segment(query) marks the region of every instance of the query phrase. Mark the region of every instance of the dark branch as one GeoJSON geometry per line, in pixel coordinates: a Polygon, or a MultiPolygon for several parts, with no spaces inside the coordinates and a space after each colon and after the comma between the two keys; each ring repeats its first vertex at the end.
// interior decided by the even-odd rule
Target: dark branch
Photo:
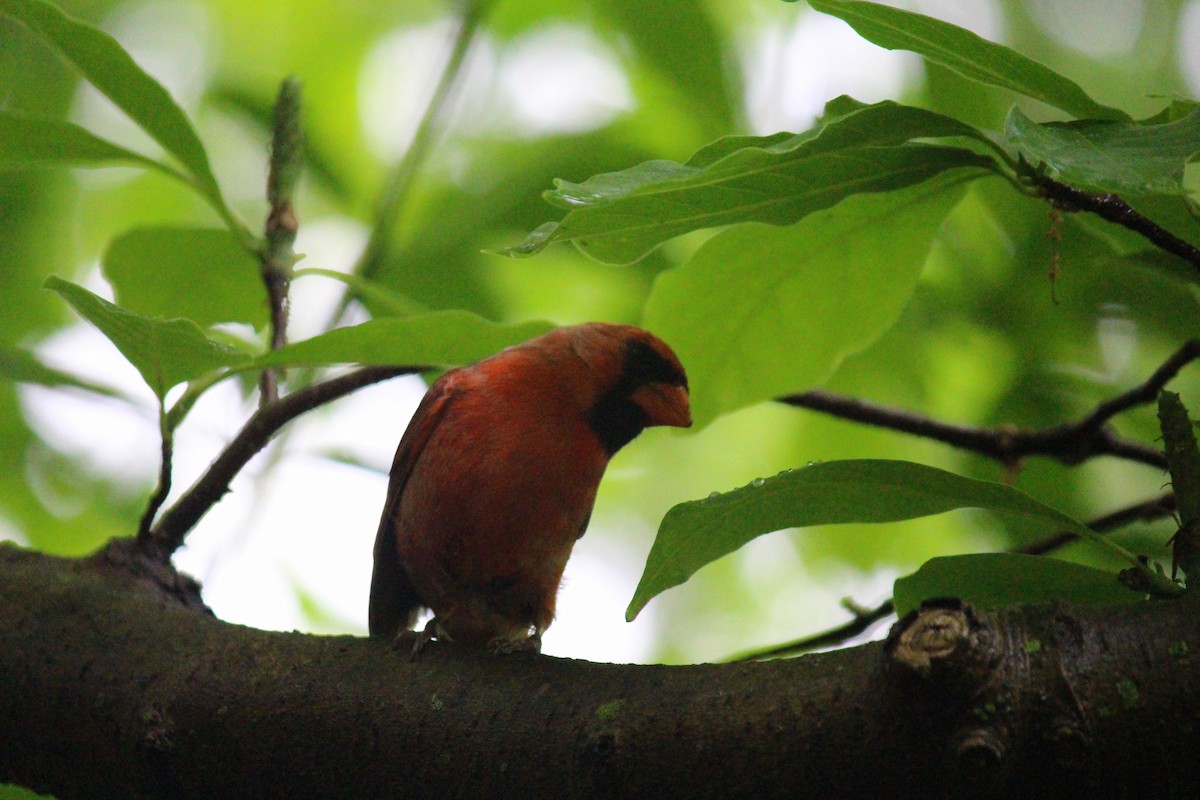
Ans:
{"type": "MultiPolygon", "coordinates": [[[[262,276],[267,290],[270,315],[271,334],[270,349],[280,349],[287,344],[288,300],[292,271],[296,258],[293,247],[298,231],[298,224],[293,202],[294,193],[303,165],[303,136],[300,121],[301,114],[300,83],[293,76],[282,81],[274,109],[270,164],[267,186],[267,197],[270,209],[265,228],[265,245],[260,255],[262,276]]],[[[278,374],[275,368],[263,369],[260,380],[260,406],[264,406],[278,399],[278,374]]]]}
{"type": "Polygon", "coordinates": [[[813,390],[779,398],[779,402],[825,413],[841,418],[924,437],[991,458],[1005,464],[1012,464],[1027,456],[1040,455],[1054,458],[1070,466],[1100,455],[1111,455],[1165,469],[1165,457],[1157,449],[1117,436],[1110,428],[1085,426],[1091,417],[1077,423],[1030,430],[1004,427],[988,428],[957,425],[940,421],[918,413],[886,406],[824,390],[813,390]]]}
{"type": "Polygon", "coordinates": [[[1099,194],[1087,192],[1047,178],[1043,177],[1037,180],[1037,185],[1044,196],[1060,208],[1067,211],[1086,210],[1139,234],[1164,251],[1182,258],[1200,271],[1200,249],[1163,228],[1131,207],[1116,194],[1099,194]]]}
{"type": "Polygon", "coordinates": [[[1074,465],[1096,456],[1109,455],[1165,469],[1166,456],[1157,449],[1117,435],[1106,425],[1114,416],[1137,406],[1154,402],[1160,390],[1175,377],[1184,366],[1200,357],[1200,340],[1191,340],[1171,356],[1142,384],[1098,405],[1092,412],[1078,421],[1040,429],[984,428],[950,424],[910,411],[888,407],[827,391],[817,390],[779,398],[779,402],[822,412],[842,418],[921,436],[973,452],[1011,465],[1024,457],[1036,455],[1052,457],[1067,465],[1074,465]]]}
{"type": "MultiPolygon", "coordinates": [[[[1174,493],[1167,493],[1157,498],[1132,505],[1094,519],[1086,524],[1097,532],[1104,533],[1112,531],[1134,522],[1148,522],[1170,516],[1174,511],[1176,506],[1174,493]]],[[[1079,538],[1075,533],[1064,531],[1047,537],[1023,544],[1013,549],[1013,552],[1035,555],[1043,555],[1058,549],[1079,538]]]]}
{"type": "Polygon", "coordinates": [[[151,529],[148,543],[164,562],[182,544],[185,536],[212,506],[216,504],[228,490],[232,480],[251,458],[263,448],[280,428],[297,416],[369,385],[398,376],[421,371],[426,368],[413,366],[395,367],[371,366],[301,389],[256,411],[205,472],[170,509],[163,513],[156,525],[151,529]]]}
{"type": "Polygon", "coordinates": [[[841,625],[816,634],[783,644],[743,653],[725,660],[729,663],[749,662],[796,655],[826,647],[841,645],[850,639],[863,633],[876,624],[893,615],[895,608],[891,597],[872,609],[856,610],[852,619],[841,625]]]}
{"type": "Polygon", "coordinates": [[[159,424],[161,441],[160,458],[160,475],[158,485],[148,503],[139,523],[137,538],[138,546],[149,547],[152,540],[151,528],[156,515],[169,494],[172,484],[173,452],[173,432],[163,418],[163,408],[159,407],[159,424]]]}

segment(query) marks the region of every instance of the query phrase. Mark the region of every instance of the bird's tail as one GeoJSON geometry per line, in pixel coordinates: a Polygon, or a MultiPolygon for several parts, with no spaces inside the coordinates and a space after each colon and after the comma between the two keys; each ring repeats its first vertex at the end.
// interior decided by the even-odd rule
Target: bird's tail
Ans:
{"type": "Polygon", "coordinates": [[[411,630],[423,605],[400,559],[396,549],[394,537],[381,535],[377,538],[374,555],[374,562],[369,601],[369,632],[371,636],[394,637],[403,630],[411,630]]]}

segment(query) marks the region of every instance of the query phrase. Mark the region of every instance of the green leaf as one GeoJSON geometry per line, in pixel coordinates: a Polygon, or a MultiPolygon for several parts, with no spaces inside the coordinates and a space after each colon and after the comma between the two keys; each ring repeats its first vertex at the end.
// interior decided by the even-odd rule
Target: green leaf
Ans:
{"type": "Polygon", "coordinates": [[[108,397],[124,400],[131,400],[127,396],[116,390],[59,370],[45,364],[34,354],[22,348],[0,345],[0,376],[9,381],[34,384],[55,388],[69,387],[81,389],[108,397]]]}
{"type": "Polygon", "coordinates": [[[862,0],[809,0],[809,5],[816,10],[839,18],[851,25],[860,36],[883,48],[915,52],[974,81],[1011,90],[1061,109],[1077,117],[1129,121],[1130,117],[1122,111],[1097,103],[1077,84],[1045,66],[1002,45],[990,42],[965,29],[934,18],[862,0]]]}
{"type": "Polygon", "coordinates": [[[1106,605],[1144,600],[1145,595],[1128,589],[1119,582],[1116,574],[1090,567],[1049,557],[1006,553],[988,553],[932,558],[912,574],[894,581],[894,598],[897,614],[903,615],[917,608],[923,600],[936,597],[959,597],[980,608],[998,607],[1018,603],[1039,603],[1060,600],[1076,603],[1106,605]]]}
{"type": "Polygon", "coordinates": [[[428,367],[445,367],[475,362],[508,346],[522,342],[546,332],[554,326],[544,322],[528,322],[513,324],[496,323],[466,311],[451,310],[431,312],[399,318],[384,318],[330,331],[262,355],[250,366],[257,368],[269,366],[316,366],[351,363],[370,365],[408,365],[428,367]]]}
{"type": "Polygon", "coordinates": [[[183,317],[204,326],[225,322],[244,322],[259,328],[267,323],[267,297],[257,260],[246,251],[237,237],[223,229],[154,227],[134,229],[113,240],[102,259],[103,272],[113,287],[118,305],[141,315],[166,318],[183,317]]]}
{"type": "Polygon", "coordinates": [[[34,118],[11,110],[0,110],[0,169],[46,164],[64,164],[74,166],[107,166],[115,162],[158,169],[178,178],[185,178],[164,164],[95,136],[83,128],[67,122],[34,118]]]}
{"type": "Polygon", "coordinates": [[[660,273],[646,303],[643,324],[670,343],[689,372],[694,421],[701,426],[723,413],[824,382],[847,355],[862,350],[890,328],[909,300],[943,220],[965,193],[969,178],[960,173],[892,192],[855,196],[788,227],[739,226],[706,241],[686,265],[660,273]]]}
{"type": "Polygon", "coordinates": [[[1067,530],[1093,540],[1098,536],[1082,523],[1005,484],[972,479],[916,463],[884,460],[847,460],[816,464],[755,481],[746,487],[673,506],[662,520],[640,581],[625,615],[631,620],[649,600],[666,589],[681,584],[702,567],[734,551],[760,535],[786,528],[848,523],[880,523],[911,519],[964,508],[982,508],[1050,531],[1067,530]]]}
{"type": "Polygon", "coordinates": [[[67,14],[46,0],[0,0],[0,13],[12,16],[55,47],[95,86],[164,148],[178,159],[192,176],[198,189],[222,212],[228,211],[213,174],[204,148],[186,115],[161,84],[142,69],[112,36],[67,14]]]}
{"type": "Polygon", "coordinates": [[[193,321],[184,319],[154,319],[134,313],[108,302],[76,284],[52,276],[46,279],[44,286],[57,293],[75,308],[78,313],[97,327],[138,371],[160,400],[177,384],[197,378],[221,368],[243,364],[251,357],[243,351],[211,341],[193,321]]]}
{"type": "Polygon", "coordinates": [[[1061,180],[1078,188],[1103,193],[1112,192],[1182,194],[1184,169],[1191,156],[1200,151],[1200,111],[1196,111],[1181,120],[1157,125],[1091,121],[1036,124],[1014,106],[1006,121],[1006,133],[1025,159],[1034,165],[1043,164],[1053,170],[1061,180]]]}
{"type": "Polygon", "coordinates": [[[823,127],[797,135],[779,134],[767,137],[727,136],[701,149],[685,164],[662,160],[646,162],[620,172],[597,175],[579,185],[559,180],[546,200],[571,210],[557,226],[545,225],[533,232],[524,242],[504,252],[510,255],[531,255],[554,241],[572,241],[584,252],[604,262],[627,263],[639,259],[663,241],[693,230],[750,221],[787,225],[852,195],[903,188],[959,166],[1000,171],[996,160],[968,149],[908,142],[913,138],[966,137],[994,146],[979,130],[946,116],[889,101],[863,107],[830,120],[823,127]]]}

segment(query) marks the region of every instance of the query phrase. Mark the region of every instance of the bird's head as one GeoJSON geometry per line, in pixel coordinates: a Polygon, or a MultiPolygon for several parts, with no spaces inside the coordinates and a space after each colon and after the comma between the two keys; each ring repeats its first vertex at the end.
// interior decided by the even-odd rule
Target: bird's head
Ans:
{"type": "Polygon", "coordinates": [[[645,330],[631,326],[602,323],[591,323],[557,330],[548,336],[560,336],[586,365],[591,377],[588,395],[584,399],[589,424],[611,455],[634,438],[646,427],[657,426],[689,427],[692,423],[686,372],[676,356],[666,343],[645,330]]]}

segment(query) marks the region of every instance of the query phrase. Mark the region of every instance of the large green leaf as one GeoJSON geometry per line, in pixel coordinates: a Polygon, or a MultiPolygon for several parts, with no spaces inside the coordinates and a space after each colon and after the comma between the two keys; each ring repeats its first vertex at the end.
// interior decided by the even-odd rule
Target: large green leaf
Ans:
{"type": "Polygon", "coordinates": [[[506,251],[509,255],[532,255],[554,241],[571,241],[586,253],[604,262],[625,263],[637,260],[665,240],[693,230],[750,221],[784,225],[831,206],[850,195],[891,190],[918,183],[947,170],[966,166],[998,170],[995,159],[964,148],[911,143],[911,138],[968,137],[991,144],[977,129],[945,116],[913,107],[886,102],[863,107],[830,120],[823,127],[798,135],[778,134],[766,137],[726,137],[703,148],[684,164],[663,160],[646,162],[621,172],[601,174],[579,184],[556,180],[556,188],[546,199],[570,210],[560,224],[541,226],[522,243],[506,251]]]}
{"type": "Polygon", "coordinates": [[[18,20],[57,48],[86,78],[163,147],[180,161],[194,179],[195,185],[218,209],[228,213],[210,166],[206,151],[186,115],[161,84],[142,69],[113,37],[102,31],[68,15],[47,0],[0,0],[0,14],[6,14],[18,20]]]}
{"type": "Polygon", "coordinates": [[[897,580],[894,586],[894,601],[897,613],[903,615],[916,608],[926,599],[937,597],[959,597],[981,608],[997,607],[1017,603],[1034,603],[1061,600],[1077,603],[1105,604],[1142,601],[1146,596],[1126,588],[1114,573],[1049,557],[1007,553],[986,553],[934,558],[928,561],[912,574],[897,580]]]}
{"type": "Polygon", "coordinates": [[[985,84],[1009,89],[1066,111],[1077,117],[1129,121],[1129,116],[1122,111],[1097,103],[1077,84],[1043,65],[1004,46],[990,42],[967,30],[940,20],[889,6],[858,0],[809,0],[809,5],[816,10],[839,18],[851,25],[860,36],[881,47],[915,52],[972,80],[985,84]]]}
{"type": "Polygon", "coordinates": [[[139,372],[150,387],[161,400],[172,387],[222,368],[247,362],[250,357],[246,352],[209,340],[193,321],[185,319],[156,319],[137,314],[110,303],[76,284],[51,276],[45,280],[45,287],[59,294],[107,337],[139,372]]]}
{"type": "Polygon", "coordinates": [[[117,304],[145,316],[189,319],[202,326],[225,322],[244,322],[261,328],[267,321],[267,299],[257,260],[243,248],[238,238],[224,229],[154,227],[134,229],[114,239],[102,259],[103,272],[113,286],[117,304]]]}
{"type": "Polygon", "coordinates": [[[701,426],[722,413],[820,383],[828,377],[847,355],[861,350],[890,328],[908,301],[943,220],[965,192],[970,177],[959,173],[893,192],[854,196],[788,227],[738,226],[707,241],[686,265],[659,274],[645,308],[644,325],[671,343],[689,372],[694,421],[701,426]]]}
{"type": "Polygon", "coordinates": [[[175,177],[182,177],[179,173],[154,160],[95,136],[79,126],[63,121],[38,119],[10,110],[0,110],[0,169],[42,164],[63,164],[73,166],[106,166],[114,163],[123,163],[159,169],[175,177]]]}
{"type": "Polygon", "coordinates": [[[528,322],[513,324],[496,323],[466,311],[450,310],[418,314],[401,318],[384,318],[330,331],[267,353],[255,360],[253,367],[278,366],[315,366],[350,363],[377,365],[408,365],[428,367],[444,367],[474,362],[509,346],[545,333],[554,326],[544,322],[528,322]]]}
{"type": "Polygon", "coordinates": [[[755,481],[746,487],[673,506],[662,520],[640,581],[625,616],[631,620],[649,600],[666,589],[683,583],[700,568],[734,551],[760,535],[785,528],[848,523],[880,523],[911,519],[963,508],[982,508],[1048,531],[1067,530],[1093,539],[1097,535],[1078,521],[1005,484],[972,479],[913,462],[878,460],[847,460],[816,464],[755,481]]]}
{"type": "Polygon", "coordinates": [[[1079,188],[1103,193],[1112,192],[1182,194],[1184,190],[1182,183],[1186,163],[1200,148],[1200,109],[1177,121],[1155,125],[1101,121],[1036,124],[1015,107],[1010,111],[1005,125],[1007,135],[1027,161],[1049,167],[1065,182],[1079,188]]]}

